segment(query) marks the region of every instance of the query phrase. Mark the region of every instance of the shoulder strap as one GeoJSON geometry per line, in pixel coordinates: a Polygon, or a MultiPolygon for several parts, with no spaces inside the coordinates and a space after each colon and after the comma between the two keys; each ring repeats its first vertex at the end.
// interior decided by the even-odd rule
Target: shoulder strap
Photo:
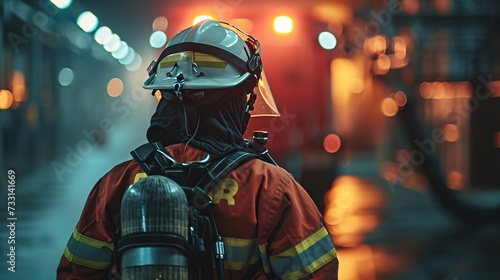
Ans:
{"type": "Polygon", "coordinates": [[[170,167],[176,164],[176,162],[174,158],[170,156],[163,146],[160,142],[154,142],[152,143],[147,143],[140,146],[134,150],[130,152],[132,156],[140,166],[146,174],[150,175],[153,167],[154,163],[163,169],[170,167]]]}
{"type": "MultiPolygon", "coordinates": [[[[246,162],[252,159],[257,158],[264,159],[259,155],[254,153],[243,151],[235,151],[225,156],[210,162],[206,164],[206,171],[195,185],[196,186],[201,187],[208,193],[220,179],[227,175],[231,171],[246,162]]],[[[164,170],[178,165],[174,158],[169,155],[160,142],[156,142],[152,143],[147,143],[140,146],[130,153],[146,174],[150,175],[155,172],[154,168],[159,167],[164,170]]]]}
{"type": "Polygon", "coordinates": [[[256,154],[243,151],[237,151],[229,154],[217,160],[210,162],[207,166],[207,171],[205,175],[198,181],[197,186],[203,186],[204,190],[208,193],[218,182],[221,179],[234,169],[248,161],[255,158],[261,158],[256,154]]]}

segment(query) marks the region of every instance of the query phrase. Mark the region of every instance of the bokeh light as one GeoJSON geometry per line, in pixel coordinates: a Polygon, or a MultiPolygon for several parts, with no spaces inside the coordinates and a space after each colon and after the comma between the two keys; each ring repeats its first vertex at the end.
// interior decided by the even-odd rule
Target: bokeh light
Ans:
{"type": "Polygon", "coordinates": [[[131,72],[138,70],[141,66],[143,61],[141,56],[140,55],[136,53],[136,54],[133,60],[130,64],[126,65],[126,69],[131,72]]]}
{"type": "Polygon", "coordinates": [[[167,29],[168,25],[168,21],[166,17],[162,16],[159,16],[153,20],[152,26],[152,30],[155,31],[159,30],[164,31],[167,29]]]}
{"type": "Polygon", "coordinates": [[[407,98],[406,94],[402,91],[397,91],[394,95],[394,99],[399,107],[401,107],[405,106],[407,102],[407,98]]]}
{"type": "Polygon", "coordinates": [[[122,80],[118,78],[112,78],[108,83],[107,88],[107,92],[109,96],[114,97],[118,97],[123,92],[123,88],[124,88],[122,80]]]}
{"type": "Polygon", "coordinates": [[[452,171],[447,174],[446,179],[448,187],[451,189],[459,190],[463,188],[464,184],[464,174],[461,173],[457,171],[452,171]]]}
{"type": "Polygon", "coordinates": [[[67,86],[71,84],[73,82],[74,76],[73,71],[69,68],[64,68],[59,72],[58,79],[59,83],[63,86],[67,86]]]}
{"type": "Polygon", "coordinates": [[[94,38],[96,42],[102,45],[104,45],[108,43],[112,38],[113,33],[112,32],[110,28],[106,26],[102,26],[98,28],[94,34],[94,38]]]}
{"type": "Polygon", "coordinates": [[[390,58],[386,55],[382,55],[378,57],[378,58],[375,62],[375,66],[376,66],[375,70],[375,74],[385,74],[389,71],[391,64],[390,58]]]}
{"type": "Polygon", "coordinates": [[[383,99],[381,103],[381,109],[383,114],[388,117],[391,117],[396,115],[399,109],[397,104],[395,100],[394,99],[390,97],[387,97],[383,99]]]}
{"type": "Polygon", "coordinates": [[[274,19],[274,31],[280,34],[286,34],[290,33],[293,29],[293,21],[290,17],[286,16],[279,16],[274,19]]]}
{"type": "Polygon", "coordinates": [[[334,49],[337,44],[337,40],[335,36],[330,32],[326,31],[324,31],[320,33],[318,37],[318,41],[321,47],[327,50],[331,50],[334,49]]]}
{"type": "Polygon", "coordinates": [[[111,53],[117,50],[120,46],[121,39],[120,38],[117,34],[112,34],[111,38],[108,43],[105,44],[104,47],[105,50],[111,53]]]}
{"type": "Polygon", "coordinates": [[[130,47],[128,49],[127,55],[123,58],[119,60],[120,63],[124,65],[128,65],[132,63],[134,61],[136,54],[134,49],[130,47]]]}
{"type": "Polygon", "coordinates": [[[114,58],[119,60],[125,58],[127,55],[129,51],[129,47],[127,43],[123,41],[121,41],[118,49],[111,53],[114,58]]]}
{"type": "Polygon", "coordinates": [[[93,32],[97,27],[99,22],[98,19],[92,12],[88,11],[84,11],[78,16],[77,20],[77,24],[83,31],[88,32],[86,33],[93,32]]]}
{"type": "Polygon", "coordinates": [[[402,37],[397,36],[393,38],[393,49],[395,57],[399,59],[404,59],[406,56],[406,43],[402,37]]]}
{"type": "Polygon", "coordinates": [[[149,39],[149,44],[154,48],[161,48],[166,44],[167,40],[167,36],[164,31],[159,30],[152,33],[149,39]]]}
{"type": "Polygon", "coordinates": [[[444,137],[445,141],[450,142],[456,142],[459,138],[460,135],[458,126],[455,124],[446,124],[444,127],[444,137]]]}
{"type": "Polygon", "coordinates": [[[4,110],[10,108],[14,101],[12,93],[8,90],[3,89],[1,90],[0,91],[0,110],[4,110]]]}
{"type": "Polygon", "coordinates": [[[72,0],[50,0],[56,7],[62,10],[67,8],[72,4],[72,0]]]}
{"type": "Polygon", "coordinates": [[[363,47],[365,52],[371,55],[381,55],[385,53],[387,48],[387,40],[383,35],[378,35],[367,39],[364,43],[363,47]]]}
{"type": "Polygon", "coordinates": [[[341,144],[341,140],[339,136],[335,134],[328,134],[325,138],[323,142],[323,145],[326,152],[331,153],[335,153],[340,150],[341,144]]]}
{"type": "Polygon", "coordinates": [[[16,71],[13,73],[12,80],[12,92],[13,98],[15,103],[19,103],[26,100],[27,98],[27,94],[25,77],[22,71],[16,71]]]}

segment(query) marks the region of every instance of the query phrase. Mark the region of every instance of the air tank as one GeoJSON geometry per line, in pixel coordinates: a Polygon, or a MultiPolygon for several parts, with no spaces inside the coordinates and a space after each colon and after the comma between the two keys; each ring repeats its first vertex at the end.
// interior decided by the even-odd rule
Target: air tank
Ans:
{"type": "Polygon", "coordinates": [[[153,175],[142,179],[131,185],[123,197],[121,207],[121,238],[118,245],[121,258],[121,272],[123,280],[176,279],[188,279],[189,275],[188,262],[188,205],[184,191],[175,181],[163,176],[153,175]]]}

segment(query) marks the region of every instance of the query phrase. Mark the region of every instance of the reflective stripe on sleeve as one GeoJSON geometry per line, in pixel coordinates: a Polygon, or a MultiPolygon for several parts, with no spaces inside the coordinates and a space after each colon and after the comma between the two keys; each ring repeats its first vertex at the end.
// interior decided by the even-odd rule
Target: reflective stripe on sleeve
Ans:
{"type": "Polygon", "coordinates": [[[223,238],[225,251],[225,258],[224,265],[225,269],[237,270],[241,270],[245,268],[250,265],[257,263],[260,258],[260,253],[258,244],[256,239],[245,239],[227,238],[223,238]]]}
{"type": "Polygon", "coordinates": [[[263,268],[265,273],[270,273],[271,269],[270,268],[270,264],[269,257],[267,253],[266,246],[267,248],[267,242],[266,244],[260,245],[259,246],[260,253],[261,255],[263,268]]]}
{"type": "Polygon", "coordinates": [[[108,243],[91,238],[80,233],[75,229],[69,240],[64,252],[64,256],[71,262],[79,265],[96,269],[104,269],[110,266],[113,262],[113,251],[114,247],[112,243],[108,243]]]}
{"type": "Polygon", "coordinates": [[[295,246],[279,254],[270,257],[271,267],[274,274],[284,280],[291,279],[298,279],[308,275],[319,269],[329,262],[336,258],[336,251],[333,242],[326,229],[323,226],[321,229],[314,233],[303,241],[295,246]]]}

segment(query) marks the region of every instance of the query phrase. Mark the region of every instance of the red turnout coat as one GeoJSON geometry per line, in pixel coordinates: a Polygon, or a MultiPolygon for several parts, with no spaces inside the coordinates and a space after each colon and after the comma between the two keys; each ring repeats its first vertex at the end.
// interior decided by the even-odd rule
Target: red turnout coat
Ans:
{"type": "MultiPolygon", "coordinates": [[[[323,224],[321,214],[308,194],[286,170],[254,158],[230,172],[210,193],[213,199],[215,218],[219,232],[223,239],[226,253],[224,262],[226,279],[241,279],[253,265],[259,265],[257,272],[252,279],[328,279],[337,279],[338,262],[333,241],[323,224]]],[[[114,247],[113,243],[120,226],[120,210],[122,197],[129,186],[146,175],[135,161],[129,160],[116,166],[98,181],[89,195],[79,220],[71,236],[57,269],[57,279],[107,279],[109,272],[115,269],[113,257],[114,247]]],[[[191,146],[184,150],[184,144],[177,144],[165,148],[179,162],[199,160],[205,157],[207,153],[191,146]]]]}

